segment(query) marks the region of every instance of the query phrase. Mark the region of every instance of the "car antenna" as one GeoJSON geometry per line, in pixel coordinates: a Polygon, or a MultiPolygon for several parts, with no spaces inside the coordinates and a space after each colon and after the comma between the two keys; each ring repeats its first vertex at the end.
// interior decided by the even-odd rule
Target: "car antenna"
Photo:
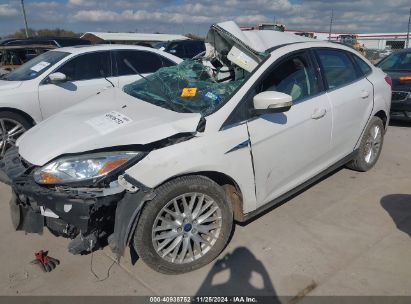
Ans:
{"type": "Polygon", "coordinates": [[[127,60],[129,59],[123,59],[123,62],[138,75],[142,78],[146,80],[147,81],[148,81],[146,77],[144,76],[134,68],[132,64],[127,60]]]}
{"type": "Polygon", "coordinates": [[[116,86],[112,83],[113,82],[109,80],[102,69],[101,68],[100,73],[105,79],[107,81],[113,86],[111,87],[115,87],[116,86]]]}

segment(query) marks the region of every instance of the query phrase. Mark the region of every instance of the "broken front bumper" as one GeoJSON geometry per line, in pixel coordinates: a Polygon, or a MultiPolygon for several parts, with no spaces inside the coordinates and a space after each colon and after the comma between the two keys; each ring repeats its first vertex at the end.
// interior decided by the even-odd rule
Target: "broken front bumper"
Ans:
{"type": "Polygon", "coordinates": [[[104,196],[99,196],[95,193],[81,192],[70,189],[50,189],[37,185],[33,180],[31,175],[25,175],[13,180],[12,184],[13,192],[12,199],[10,203],[13,223],[16,230],[22,230],[29,233],[42,233],[44,227],[47,226],[53,234],[70,238],[78,238],[86,240],[87,244],[75,240],[69,247],[72,253],[81,253],[85,251],[93,249],[100,245],[104,244],[105,240],[114,230],[114,221],[117,202],[121,200],[124,195],[123,192],[112,195],[104,196]]]}
{"type": "Polygon", "coordinates": [[[133,192],[127,191],[115,181],[110,184],[110,188],[45,187],[36,183],[33,178],[34,167],[24,162],[16,151],[9,151],[0,164],[0,179],[12,186],[12,198],[10,202],[10,206],[12,221],[16,230],[22,230],[28,233],[42,233],[46,226],[53,234],[74,239],[69,245],[69,251],[75,254],[80,253],[86,253],[103,246],[109,243],[113,251],[118,255],[122,255],[130,240],[138,219],[139,212],[144,202],[151,198],[151,190],[141,185],[137,188],[136,181],[133,181],[133,192]]]}

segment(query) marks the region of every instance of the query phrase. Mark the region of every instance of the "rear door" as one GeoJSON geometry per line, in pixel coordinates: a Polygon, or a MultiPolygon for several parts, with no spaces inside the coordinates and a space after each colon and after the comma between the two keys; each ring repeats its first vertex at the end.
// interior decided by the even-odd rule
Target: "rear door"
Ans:
{"type": "Polygon", "coordinates": [[[116,74],[118,77],[117,83],[120,89],[125,85],[133,82],[142,78],[137,74],[139,73],[145,76],[154,72],[163,67],[171,66],[177,64],[170,60],[154,52],[145,51],[139,50],[118,50],[113,52],[116,64],[116,74]]]}
{"type": "Polygon", "coordinates": [[[52,84],[47,77],[39,84],[39,100],[42,113],[44,119],[64,109],[88,98],[107,88],[112,86],[109,81],[104,78],[107,77],[113,84],[115,81],[112,77],[112,68],[110,54],[109,50],[89,53],[80,54],[64,63],[53,72],[60,72],[66,75],[67,81],[57,84],[52,84]]]}
{"type": "Polygon", "coordinates": [[[332,106],[333,120],[331,150],[334,160],[338,160],[352,152],[363,131],[368,120],[373,107],[373,86],[355,64],[349,52],[342,50],[327,48],[324,48],[315,50],[317,57],[327,90],[327,96],[332,106]]]}

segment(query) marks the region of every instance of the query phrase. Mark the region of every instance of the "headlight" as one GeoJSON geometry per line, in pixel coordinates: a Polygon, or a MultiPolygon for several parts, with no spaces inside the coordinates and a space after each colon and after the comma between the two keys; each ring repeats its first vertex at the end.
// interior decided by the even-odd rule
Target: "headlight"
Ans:
{"type": "Polygon", "coordinates": [[[48,164],[38,169],[34,173],[34,179],[37,183],[44,184],[58,184],[70,182],[78,182],[101,177],[118,168],[126,163],[133,158],[140,154],[139,152],[104,152],[100,153],[97,153],[85,155],[68,157],[62,158],[48,164]]]}

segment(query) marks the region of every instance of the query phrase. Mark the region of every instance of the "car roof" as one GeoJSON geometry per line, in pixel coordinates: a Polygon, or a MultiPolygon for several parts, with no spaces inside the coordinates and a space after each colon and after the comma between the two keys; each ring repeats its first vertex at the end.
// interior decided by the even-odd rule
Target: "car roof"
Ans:
{"type": "Polygon", "coordinates": [[[94,45],[80,45],[67,47],[63,47],[56,50],[57,51],[68,52],[74,54],[79,54],[94,51],[115,50],[128,50],[126,49],[134,50],[144,50],[154,52],[159,52],[158,50],[153,48],[142,46],[134,45],[112,44],[98,44],[94,45]]]}
{"type": "Polygon", "coordinates": [[[280,48],[292,45],[300,45],[302,49],[303,48],[329,48],[345,50],[358,55],[362,55],[360,53],[351,47],[343,44],[336,43],[332,41],[329,41],[312,39],[310,41],[290,42],[282,44],[279,44],[265,51],[270,52],[272,52],[280,48]]]}

